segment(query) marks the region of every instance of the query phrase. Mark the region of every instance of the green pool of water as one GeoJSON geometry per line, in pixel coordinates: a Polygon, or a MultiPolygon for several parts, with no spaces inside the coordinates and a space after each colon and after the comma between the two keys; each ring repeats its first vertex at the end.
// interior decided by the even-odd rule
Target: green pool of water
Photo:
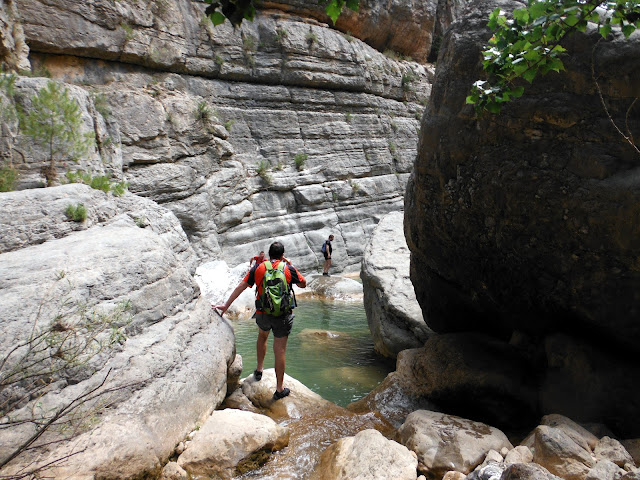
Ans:
{"type": "MultiPolygon", "coordinates": [[[[363,397],[379,384],[394,367],[394,363],[377,355],[374,351],[363,304],[355,302],[329,301],[300,298],[295,313],[294,325],[287,344],[286,373],[301,382],[324,398],[339,405],[344,406],[363,397]]],[[[255,347],[258,329],[254,319],[234,322],[237,351],[243,358],[244,371],[243,376],[251,375],[256,365],[256,352],[255,347]]],[[[272,347],[273,336],[270,334],[264,369],[273,368],[274,362],[272,347]]]]}

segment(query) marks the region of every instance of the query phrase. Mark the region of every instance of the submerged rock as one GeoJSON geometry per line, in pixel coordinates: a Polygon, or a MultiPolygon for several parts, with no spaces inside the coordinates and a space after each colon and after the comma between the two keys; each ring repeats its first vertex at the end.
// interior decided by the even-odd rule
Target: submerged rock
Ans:
{"type": "Polygon", "coordinates": [[[307,296],[316,297],[328,300],[361,301],[363,297],[363,285],[357,281],[347,277],[334,275],[328,276],[314,274],[309,276],[308,281],[307,288],[295,294],[301,298],[307,296]]]}

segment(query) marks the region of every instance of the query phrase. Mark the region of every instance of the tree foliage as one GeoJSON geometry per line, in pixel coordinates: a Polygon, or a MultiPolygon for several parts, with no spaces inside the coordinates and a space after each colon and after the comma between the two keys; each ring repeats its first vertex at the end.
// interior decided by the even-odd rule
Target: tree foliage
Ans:
{"type": "Polygon", "coordinates": [[[22,111],[20,117],[20,127],[22,132],[31,138],[48,152],[48,165],[42,168],[42,172],[49,187],[57,180],[56,163],[61,157],[68,156],[75,160],[81,155],[87,152],[94,138],[93,132],[88,132],[84,134],[81,132],[82,122],[80,109],[76,100],[70,97],[67,89],[61,87],[57,82],[49,81],[46,87],[42,88],[31,98],[31,107],[22,111]]]}
{"type": "Polygon", "coordinates": [[[507,18],[499,8],[495,9],[490,16],[488,26],[494,33],[483,51],[483,67],[488,76],[488,80],[478,80],[473,85],[471,93],[465,101],[469,104],[473,104],[478,112],[483,111],[499,113],[503,103],[522,96],[524,92],[523,79],[530,83],[540,74],[544,75],[551,71],[559,72],[565,69],[561,57],[567,53],[561,44],[564,38],[577,31],[585,32],[590,22],[596,25],[604,39],[608,38],[614,28],[620,29],[627,39],[640,25],[640,1],[636,0],[530,0],[527,8],[514,10],[512,18],[507,18]]]}
{"type": "MultiPolygon", "coordinates": [[[[256,11],[256,0],[204,0],[209,4],[204,13],[209,16],[214,25],[219,25],[223,23],[227,20],[235,27],[240,26],[243,20],[253,21],[256,11]]],[[[344,6],[354,11],[358,11],[359,5],[359,0],[318,0],[319,3],[325,6],[325,11],[332,21],[335,24],[344,6]]]]}

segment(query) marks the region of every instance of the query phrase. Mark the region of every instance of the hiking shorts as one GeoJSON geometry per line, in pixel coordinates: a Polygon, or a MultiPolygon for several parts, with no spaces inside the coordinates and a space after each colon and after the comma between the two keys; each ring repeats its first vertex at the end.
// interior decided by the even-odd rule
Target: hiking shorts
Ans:
{"type": "Polygon", "coordinates": [[[278,317],[263,313],[258,313],[256,312],[254,316],[256,320],[256,323],[261,330],[266,331],[273,330],[274,337],[279,338],[287,337],[291,332],[295,315],[292,313],[278,317]]]}
{"type": "Polygon", "coordinates": [[[324,256],[325,260],[328,260],[329,259],[329,255],[328,252],[322,252],[324,256]]]}

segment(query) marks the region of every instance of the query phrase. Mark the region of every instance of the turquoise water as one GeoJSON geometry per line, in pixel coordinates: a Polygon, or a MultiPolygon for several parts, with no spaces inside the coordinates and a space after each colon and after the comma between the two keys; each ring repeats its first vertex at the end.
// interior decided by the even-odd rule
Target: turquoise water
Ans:
{"type": "MultiPolygon", "coordinates": [[[[375,354],[363,304],[356,302],[333,301],[299,298],[295,314],[294,325],[287,344],[286,373],[293,377],[324,398],[339,405],[344,406],[363,397],[379,384],[395,367],[394,363],[375,354]]],[[[234,322],[237,352],[243,357],[243,377],[250,375],[256,367],[256,343],[258,328],[254,319],[234,322]]],[[[264,369],[273,368],[274,362],[272,347],[273,336],[270,334],[264,369]]]]}

